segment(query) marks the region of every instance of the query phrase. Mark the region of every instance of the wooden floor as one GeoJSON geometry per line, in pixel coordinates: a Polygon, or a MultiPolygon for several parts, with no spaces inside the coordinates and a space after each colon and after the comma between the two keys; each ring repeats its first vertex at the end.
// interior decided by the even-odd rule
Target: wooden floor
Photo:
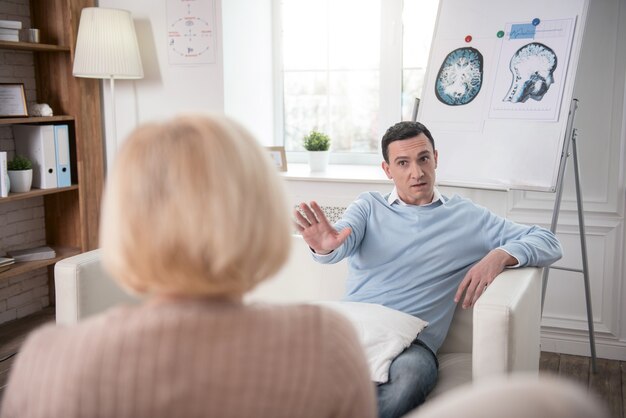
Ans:
{"type": "Polygon", "coordinates": [[[21,319],[2,324],[0,326],[0,361],[8,357],[8,359],[0,362],[0,405],[2,400],[10,368],[16,356],[10,357],[13,353],[16,353],[30,331],[40,325],[54,320],[54,308],[46,308],[46,309],[21,319]]]}
{"type": "MultiPolygon", "coordinates": [[[[540,369],[541,373],[554,374],[579,382],[585,386],[606,404],[613,418],[626,418],[626,362],[601,359],[597,359],[597,373],[591,373],[591,359],[587,357],[541,352],[540,369]]],[[[0,325],[0,360],[4,359],[17,351],[30,330],[46,322],[54,321],[54,310],[50,308],[22,319],[0,325]]],[[[12,357],[4,361],[0,361],[0,406],[10,367],[16,357],[12,357]]]]}
{"type": "Polygon", "coordinates": [[[576,381],[587,387],[589,391],[597,396],[606,404],[611,416],[615,418],[626,418],[626,361],[618,361],[602,359],[596,359],[596,374],[591,371],[591,359],[587,357],[541,352],[540,369],[541,373],[554,374],[576,381]]]}

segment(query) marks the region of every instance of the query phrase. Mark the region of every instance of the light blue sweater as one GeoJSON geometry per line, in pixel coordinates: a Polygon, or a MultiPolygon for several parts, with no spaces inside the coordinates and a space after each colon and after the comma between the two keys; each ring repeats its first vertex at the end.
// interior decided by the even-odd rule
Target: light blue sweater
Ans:
{"type": "Polygon", "coordinates": [[[520,266],[547,266],[562,257],[561,245],[551,231],[538,227],[521,225],[500,217],[466,199],[456,196],[449,199],[445,197],[427,206],[388,204],[387,197],[375,192],[362,193],[357,200],[348,207],[344,215],[334,226],[338,231],[350,225],[352,231],[345,243],[329,255],[321,256],[314,254],[314,258],[321,263],[335,263],[348,256],[349,270],[345,300],[380,304],[418,317],[430,323],[419,338],[436,353],[445,338],[455,309],[454,296],[468,269],[494,248],[501,248],[516,258],[520,266]]]}

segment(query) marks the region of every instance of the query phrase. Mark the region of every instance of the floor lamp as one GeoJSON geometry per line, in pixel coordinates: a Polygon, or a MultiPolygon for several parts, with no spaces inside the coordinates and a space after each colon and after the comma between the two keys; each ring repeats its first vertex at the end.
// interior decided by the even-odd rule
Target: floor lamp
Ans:
{"type": "Polygon", "coordinates": [[[143,72],[137,39],[131,14],[127,10],[92,7],[82,9],[74,57],[73,72],[74,77],[109,79],[110,83],[110,107],[112,123],[111,147],[112,155],[116,154],[117,146],[115,99],[114,79],[143,79],[143,72]]]}

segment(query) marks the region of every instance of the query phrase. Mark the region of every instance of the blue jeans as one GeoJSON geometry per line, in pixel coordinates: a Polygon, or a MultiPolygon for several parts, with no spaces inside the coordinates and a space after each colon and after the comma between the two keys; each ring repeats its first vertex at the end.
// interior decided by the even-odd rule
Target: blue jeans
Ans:
{"type": "Polygon", "coordinates": [[[435,386],[438,375],[438,363],[435,355],[420,340],[416,340],[391,362],[388,382],[377,385],[377,394],[379,414],[380,418],[400,417],[423,403],[430,392],[435,386]]]}

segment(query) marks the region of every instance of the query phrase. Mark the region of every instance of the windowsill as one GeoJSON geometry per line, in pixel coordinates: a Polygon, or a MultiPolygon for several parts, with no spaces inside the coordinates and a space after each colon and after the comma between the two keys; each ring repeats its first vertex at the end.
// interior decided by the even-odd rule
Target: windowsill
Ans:
{"type": "MultiPolygon", "coordinates": [[[[308,163],[289,163],[287,172],[280,172],[280,175],[288,181],[328,182],[329,183],[375,183],[389,185],[393,186],[393,181],[387,178],[380,165],[330,164],[325,172],[310,172],[308,163]]],[[[486,185],[480,186],[458,182],[443,182],[437,181],[436,186],[440,188],[485,190],[501,192],[506,192],[506,188],[495,186],[491,187],[486,185]]]]}
{"type": "Polygon", "coordinates": [[[286,180],[293,181],[337,182],[350,183],[376,183],[391,184],[392,182],[387,178],[380,165],[356,165],[330,164],[325,172],[310,172],[309,165],[305,164],[290,163],[288,166],[288,171],[280,173],[286,180]]]}

